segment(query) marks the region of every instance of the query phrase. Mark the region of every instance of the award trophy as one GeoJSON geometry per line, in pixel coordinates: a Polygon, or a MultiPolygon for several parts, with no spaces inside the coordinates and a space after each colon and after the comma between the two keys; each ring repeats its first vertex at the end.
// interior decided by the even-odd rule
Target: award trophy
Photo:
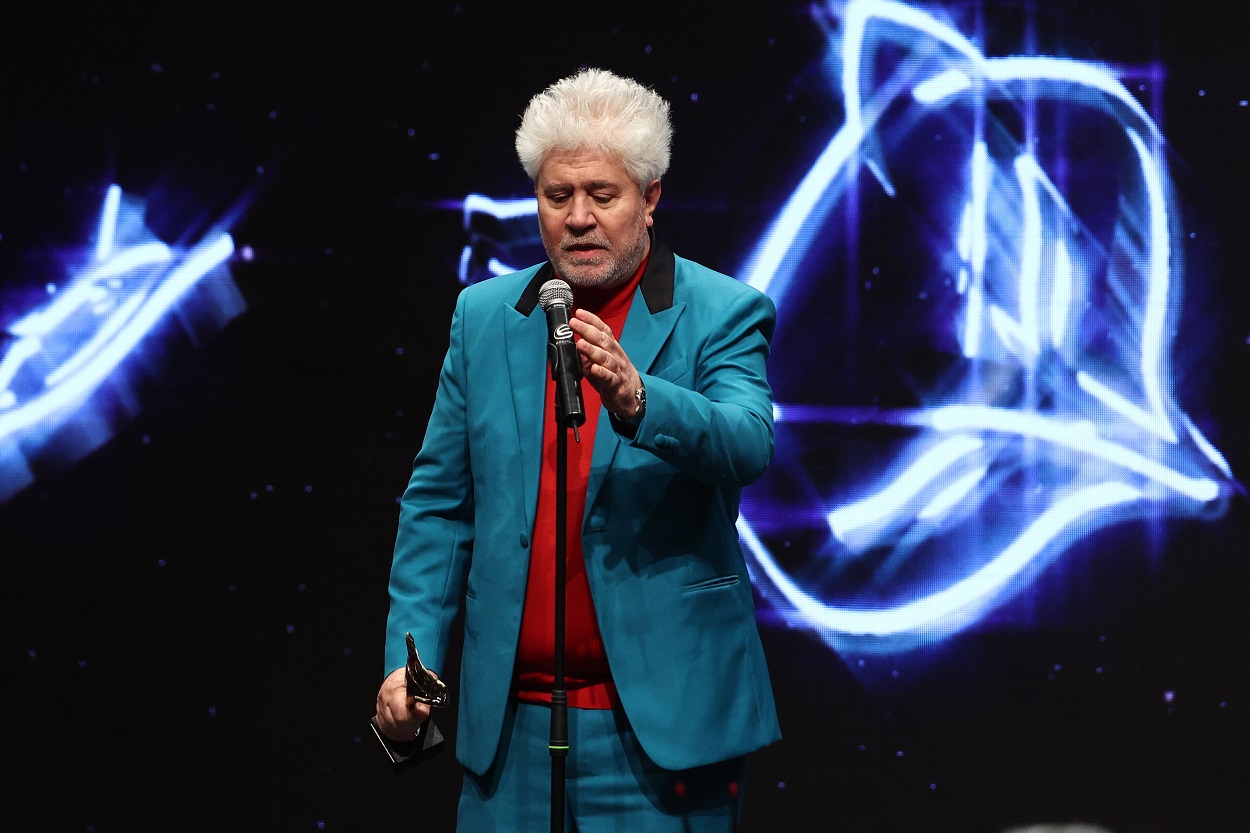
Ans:
{"type": "MultiPolygon", "coordinates": [[[[398,772],[441,752],[444,739],[434,722],[431,714],[417,729],[413,739],[401,742],[390,739],[377,727],[376,718],[371,718],[370,724],[374,734],[383,747],[394,768],[398,772]]],[[[406,687],[408,696],[433,708],[443,707],[448,703],[449,694],[445,684],[434,676],[422,663],[418,655],[412,635],[408,632],[406,639],[408,658],[406,666],[406,687]]]]}

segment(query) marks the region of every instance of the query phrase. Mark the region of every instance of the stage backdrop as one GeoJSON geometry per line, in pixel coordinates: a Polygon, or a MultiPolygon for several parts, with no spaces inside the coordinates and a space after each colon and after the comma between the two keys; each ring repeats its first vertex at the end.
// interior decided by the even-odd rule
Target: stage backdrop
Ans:
{"type": "Polygon", "coordinates": [[[458,787],[454,672],[446,753],[405,774],[393,774],[367,727],[379,681],[397,503],[428,417],[455,296],[464,286],[541,259],[531,188],[513,156],[513,130],[530,95],[583,65],[634,75],[671,101],[676,139],[655,228],[677,251],[767,291],[780,310],[770,367],[778,421],[776,462],[745,495],[739,524],[786,737],[751,758],[744,831],[996,831],[1039,822],[1087,822],[1117,833],[1244,830],[1250,699],[1245,416],[1250,293],[1245,287],[1250,79],[1241,14],[1215,1],[924,4],[853,2],[540,9],[474,1],[281,14],[260,6],[116,17],[109,8],[15,15],[0,35],[0,607],[4,608],[3,736],[11,798],[0,809],[0,828],[16,831],[450,831],[458,787]]]}

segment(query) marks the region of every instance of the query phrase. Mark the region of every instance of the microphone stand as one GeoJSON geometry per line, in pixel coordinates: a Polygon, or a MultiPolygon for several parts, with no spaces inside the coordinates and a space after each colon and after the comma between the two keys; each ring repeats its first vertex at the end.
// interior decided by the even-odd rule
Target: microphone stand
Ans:
{"type": "Polygon", "coordinates": [[[551,780],[551,833],[562,833],[564,821],[566,759],[569,751],[568,722],[568,698],[565,686],[565,626],[567,553],[568,429],[572,428],[575,440],[581,442],[577,427],[586,421],[580,385],[581,372],[569,319],[573,298],[572,291],[564,280],[554,279],[545,282],[539,294],[539,301],[547,315],[550,338],[548,348],[552,377],[556,384],[554,409],[557,432],[555,531],[553,681],[549,751],[552,759],[551,780]]]}

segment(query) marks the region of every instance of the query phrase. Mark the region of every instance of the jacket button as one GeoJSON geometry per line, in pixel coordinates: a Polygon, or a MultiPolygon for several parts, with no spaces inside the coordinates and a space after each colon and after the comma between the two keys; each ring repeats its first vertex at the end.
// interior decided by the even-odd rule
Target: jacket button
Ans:
{"type": "Polygon", "coordinates": [[[525,532],[520,534],[519,541],[521,548],[527,548],[529,543],[528,535],[525,532]]]}

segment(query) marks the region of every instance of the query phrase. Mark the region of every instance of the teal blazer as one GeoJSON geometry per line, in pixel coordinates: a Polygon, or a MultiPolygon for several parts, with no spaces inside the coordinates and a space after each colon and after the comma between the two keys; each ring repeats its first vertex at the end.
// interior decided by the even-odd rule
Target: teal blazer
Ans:
{"type": "MultiPolygon", "coordinates": [[[[603,413],[595,436],[582,535],[587,574],[609,665],[625,712],[644,750],[661,768],[684,769],[742,755],[780,739],[771,685],[754,613],[752,591],[736,528],[741,488],[761,476],[774,451],[773,415],[765,366],[777,313],[768,295],[675,254],[653,238],[651,254],[624,327],[621,344],[642,376],[647,392],[647,411],[632,440],[617,432],[603,413]]],[[[500,740],[518,641],[538,496],[547,377],[547,324],[537,293],[553,271],[546,263],[466,287],[458,296],[432,414],[401,504],[391,577],[385,671],[405,665],[405,632],[412,632],[424,664],[443,673],[455,617],[463,604],[464,630],[458,697],[457,757],[465,768],[480,775],[492,764],[500,740]]]]}

